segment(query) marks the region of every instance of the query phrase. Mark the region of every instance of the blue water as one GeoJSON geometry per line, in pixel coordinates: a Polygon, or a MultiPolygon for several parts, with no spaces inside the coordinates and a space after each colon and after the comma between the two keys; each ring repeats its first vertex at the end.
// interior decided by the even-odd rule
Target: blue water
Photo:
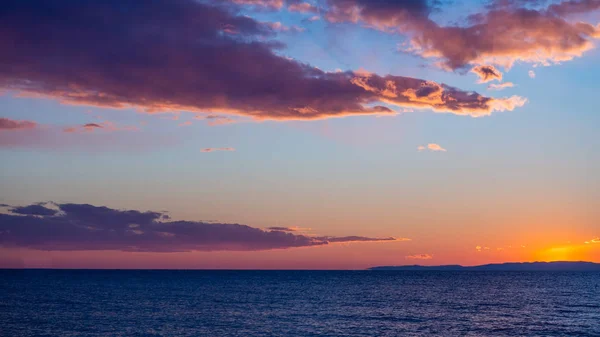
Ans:
{"type": "Polygon", "coordinates": [[[0,336],[428,336],[600,336],[600,273],[522,272],[449,272],[357,271],[62,271],[40,270],[16,271],[0,270],[0,336]]]}

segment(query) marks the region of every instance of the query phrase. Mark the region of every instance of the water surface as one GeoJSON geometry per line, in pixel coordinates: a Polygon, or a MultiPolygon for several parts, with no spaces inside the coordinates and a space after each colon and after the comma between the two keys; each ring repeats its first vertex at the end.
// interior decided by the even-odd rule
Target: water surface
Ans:
{"type": "Polygon", "coordinates": [[[120,271],[0,270],[0,336],[308,336],[416,336],[429,335],[452,336],[600,336],[600,273],[536,272],[332,271],[120,271]]]}

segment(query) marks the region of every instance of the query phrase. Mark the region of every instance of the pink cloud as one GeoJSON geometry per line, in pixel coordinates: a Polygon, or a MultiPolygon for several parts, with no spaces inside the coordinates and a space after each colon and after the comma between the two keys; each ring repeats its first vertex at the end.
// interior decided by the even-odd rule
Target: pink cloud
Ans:
{"type": "Polygon", "coordinates": [[[36,122],[23,120],[13,120],[6,118],[0,118],[0,131],[12,131],[32,129],[37,127],[38,126],[36,122]]]}
{"type": "Polygon", "coordinates": [[[438,65],[446,69],[454,70],[472,65],[497,65],[509,68],[518,61],[542,65],[549,65],[571,60],[582,55],[594,47],[592,41],[600,36],[600,25],[596,26],[586,22],[573,22],[569,20],[569,15],[594,11],[600,8],[600,0],[567,0],[544,9],[533,9],[519,6],[525,2],[511,2],[506,6],[492,6],[489,11],[471,15],[465,26],[442,26],[431,19],[430,15],[435,9],[426,0],[405,1],[329,0],[330,5],[326,17],[331,22],[347,22],[360,23],[368,27],[388,32],[408,35],[410,39],[410,47],[404,50],[418,55],[422,57],[435,59],[438,65]]]}
{"type": "Polygon", "coordinates": [[[229,0],[237,4],[264,7],[272,9],[279,9],[283,8],[284,0],[229,0]]]}

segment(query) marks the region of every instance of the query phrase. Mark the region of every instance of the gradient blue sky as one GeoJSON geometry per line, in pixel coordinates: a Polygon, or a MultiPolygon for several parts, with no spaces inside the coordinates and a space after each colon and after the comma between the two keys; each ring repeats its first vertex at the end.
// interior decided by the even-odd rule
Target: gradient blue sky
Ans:
{"type": "MultiPolygon", "coordinates": [[[[449,71],[435,66],[432,60],[399,51],[398,46],[410,39],[408,35],[383,32],[357,23],[332,23],[324,19],[308,23],[307,19],[315,14],[262,9],[241,5],[241,12],[259,21],[302,27],[304,32],[279,32],[274,38],[287,46],[276,52],[328,72],[362,70],[381,75],[389,74],[424,79],[498,98],[518,95],[528,100],[522,107],[476,118],[422,109],[395,107],[398,116],[353,116],[312,121],[253,120],[249,117],[232,116],[234,123],[215,126],[193,118],[201,113],[182,111],[150,114],[135,108],[117,109],[85,105],[64,104],[54,98],[19,97],[20,91],[7,87],[0,98],[0,118],[35,121],[41,130],[34,135],[25,131],[0,130],[0,203],[17,206],[45,201],[83,203],[119,209],[167,211],[173,219],[238,223],[259,228],[278,226],[311,228],[311,233],[341,236],[350,235],[411,238],[407,242],[349,243],[342,246],[244,252],[221,251],[139,255],[115,251],[86,252],[79,261],[69,252],[47,252],[23,248],[0,247],[6,262],[21,259],[25,265],[150,267],[295,268],[360,268],[381,264],[470,264],[518,260],[584,259],[600,262],[600,245],[583,243],[600,235],[600,180],[598,86],[600,51],[596,47],[573,59],[548,66],[517,61],[509,70],[498,67],[504,74],[503,81],[516,85],[498,92],[486,88],[490,83],[480,84],[468,68],[449,71]],[[62,129],[107,121],[124,130],[65,133],[62,129]],[[448,151],[419,151],[417,147],[436,143],[448,151]],[[236,151],[201,152],[206,148],[230,148],[236,151]],[[410,255],[428,254],[433,258],[415,261],[410,255]]],[[[481,1],[447,3],[432,15],[438,23],[464,22],[466,14],[486,12],[481,1]]],[[[597,11],[584,17],[593,25],[599,24],[597,11]]]]}

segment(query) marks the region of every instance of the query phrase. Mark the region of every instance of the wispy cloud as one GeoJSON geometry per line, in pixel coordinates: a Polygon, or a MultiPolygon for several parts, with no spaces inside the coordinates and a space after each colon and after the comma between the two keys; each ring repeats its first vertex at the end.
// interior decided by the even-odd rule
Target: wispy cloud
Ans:
{"type": "Polygon", "coordinates": [[[119,131],[135,131],[139,129],[134,126],[118,126],[116,123],[108,121],[98,123],[87,123],[82,125],[76,126],[72,126],[64,128],[62,132],[71,133],[82,133],[80,132],[86,133],[93,132],[97,130],[101,130],[106,132],[119,131]]]}
{"type": "Polygon", "coordinates": [[[220,151],[236,151],[236,149],[231,147],[223,147],[219,148],[204,148],[200,151],[206,153],[220,151]]]}
{"type": "Polygon", "coordinates": [[[193,118],[200,120],[206,120],[208,125],[213,126],[229,124],[235,123],[237,121],[233,118],[228,116],[222,115],[208,115],[204,116],[202,115],[198,115],[193,118]]]}
{"type": "Polygon", "coordinates": [[[283,24],[280,22],[266,22],[268,23],[263,23],[273,30],[278,32],[282,32],[299,33],[304,31],[305,30],[303,27],[295,26],[287,26],[283,24]]]}
{"type": "Polygon", "coordinates": [[[493,90],[502,90],[506,88],[514,87],[515,85],[511,82],[503,82],[505,83],[495,84],[490,84],[488,87],[488,89],[493,90]]]}
{"type": "Polygon", "coordinates": [[[311,228],[291,227],[287,227],[276,226],[272,227],[267,227],[267,230],[275,231],[294,232],[302,232],[311,231],[311,228]]]}
{"type": "Polygon", "coordinates": [[[309,13],[317,13],[319,12],[319,8],[309,3],[305,2],[293,2],[295,3],[291,3],[288,7],[288,10],[292,12],[309,13]]]}
{"type": "Polygon", "coordinates": [[[532,70],[529,70],[528,72],[528,76],[533,79],[534,78],[536,77],[536,73],[532,70]]]}
{"type": "Polygon", "coordinates": [[[410,255],[404,257],[407,259],[411,259],[424,260],[432,259],[433,257],[433,255],[427,254],[418,254],[414,255],[410,255]]]}
{"type": "Polygon", "coordinates": [[[600,238],[596,237],[597,238],[594,238],[588,241],[585,241],[585,244],[600,244],[600,238]]]}

